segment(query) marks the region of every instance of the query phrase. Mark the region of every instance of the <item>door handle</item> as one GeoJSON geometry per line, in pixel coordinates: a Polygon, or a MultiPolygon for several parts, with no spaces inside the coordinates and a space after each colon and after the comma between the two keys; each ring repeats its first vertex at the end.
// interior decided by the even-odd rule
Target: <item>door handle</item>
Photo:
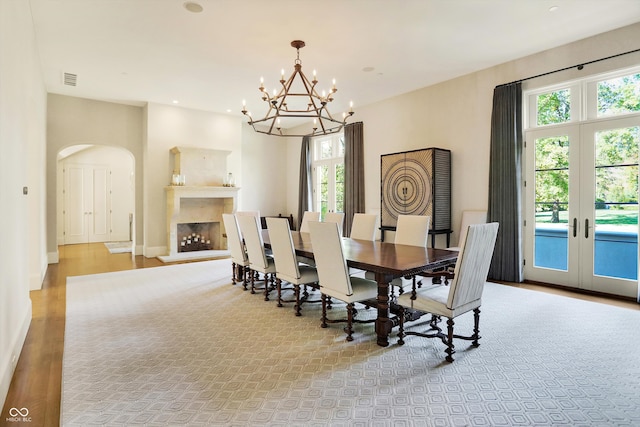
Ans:
{"type": "Polygon", "coordinates": [[[574,217],[573,222],[573,237],[576,237],[577,235],[577,218],[574,217]]]}
{"type": "Polygon", "coordinates": [[[589,222],[588,218],[585,218],[585,238],[588,238],[589,236],[589,231],[588,233],[589,226],[589,222]]]}

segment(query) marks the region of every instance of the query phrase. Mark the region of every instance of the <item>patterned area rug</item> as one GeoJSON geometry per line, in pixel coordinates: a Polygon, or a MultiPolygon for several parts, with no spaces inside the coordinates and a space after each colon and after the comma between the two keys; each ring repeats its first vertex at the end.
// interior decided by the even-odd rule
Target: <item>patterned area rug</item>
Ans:
{"type": "Polygon", "coordinates": [[[128,241],[124,242],[106,242],[104,243],[110,253],[114,254],[117,253],[123,253],[132,252],[132,243],[131,241],[128,241]]]}
{"type": "MultiPolygon", "coordinates": [[[[486,286],[481,318],[481,347],[471,348],[466,341],[458,341],[453,365],[444,361],[444,344],[410,335],[401,348],[393,335],[387,348],[376,346],[373,324],[355,326],[354,342],[347,343],[341,326],[334,324],[327,329],[320,328],[319,303],[303,306],[303,317],[295,317],[291,303],[282,307],[230,284],[230,261],[226,259],[137,270],[68,278],[61,424],[65,426],[116,425],[179,426],[513,426],[640,426],[640,312],[490,283],[486,286]]],[[[472,315],[461,316],[456,325],[466,334],[472,327],[472,315]]],[[[343,305],[335,305],[330,315],[345,314],[343,305]]],[[[376,311],[361,309],[357,316],[374,317],[376,311]]]]}

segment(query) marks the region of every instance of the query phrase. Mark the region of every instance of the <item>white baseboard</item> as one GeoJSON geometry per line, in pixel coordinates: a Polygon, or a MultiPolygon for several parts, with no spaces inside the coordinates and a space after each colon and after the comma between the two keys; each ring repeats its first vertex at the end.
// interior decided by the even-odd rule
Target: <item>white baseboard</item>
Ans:
{"type": "MultiPolygon", "coordinates": [[[[9,349],[4,350],[0,350],[0,360],[2,364],[0,366],[0,407],[4,407],[4,405],[12,378],[22,349],[28,332],[32,317],[32,306],[30,298],[20,327],[9,349]]],[[[20,405],[20,402],[15,402],[15,405],[20,405]]],[[[10,406],[14,403],[8,402],[10,406]]]]}
{"type": "Polygon", "coordinates": [[[145,246],[142,250],[142,255],[143,255],[148,258],[153,258],[166,255],[168,251],[166,246],[161,246],[155,247],[145,246]]]}
{"type": "Polygon", "coordinates": [[[40,267],[39,273],[31,274],[29,278],[30,290],[41,290],[42,288],[43,281],[45,277],[47,270],[48,266],[48,262],[44,262],[40,267]]]}
{"type": "Polygon", "coordinates": [[[51,252],[47,253],[47,258],[48,264],[55,264],[59,263],[59,252],[56,250],[55,252],[51,252]]]}

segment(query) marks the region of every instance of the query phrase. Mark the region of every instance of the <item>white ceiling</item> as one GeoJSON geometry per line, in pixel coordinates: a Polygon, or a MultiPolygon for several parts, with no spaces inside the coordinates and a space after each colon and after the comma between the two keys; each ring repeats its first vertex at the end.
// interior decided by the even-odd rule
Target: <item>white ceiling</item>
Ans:
{"type": "Polygon", "coordinates": [[[640,0],[196,0],[203,8],[202,13],[191,13],[184,7],[187,0],[30,0],[39,55],[48,92],[136,105],[148,102],[170,104],[177,99],[182,107],[239,115],[244,99],[255,117],[266,110],[258,89],[261,75],[268,89],[275,87],[283,67],[287,76],[292,73],[296,52],[289,44],[294,39],[304,40],[307,46],[299,51],[303,71],[310,76],[317,69],[319,89],[328,88],[335,77],[338,90],[330,110],[335,114],[346,110],[353,99],[355,110],[364,105],[640,21],[640,0]],[[62,76],[64,72],[77,74],[77,87],[64,86],[62,76]],[[551,6],[560,6],[554,13],[549,10],[551,6]]]}

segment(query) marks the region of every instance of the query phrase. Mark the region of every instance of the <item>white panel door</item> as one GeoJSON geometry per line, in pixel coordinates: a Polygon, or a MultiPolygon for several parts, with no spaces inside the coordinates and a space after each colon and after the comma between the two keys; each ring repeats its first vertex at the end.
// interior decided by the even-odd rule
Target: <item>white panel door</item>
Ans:
{"type": "Polygon", "coordinates": [[[89,225],[88,229],[89,233],[89,242],[105,242],[110,240],[110,227],[109,190],[109,175],[107,167],[94,167],[92,171],[92,200],[93,204],[88,216],[89,225]]]}
{"type": "Polygon", "coordinates": [[[64,244],[72,244],[109,241],[110,235],[110,213],[108,192],[109,180],[108,168],[101,166],[74,164],[67,164],[65,168],[64,176],[65,180],[64,201],[64,238],[64,244]]]}
{"type": "Polygon", "coordinates": [[[134,195],[133,187],[134,183],[133,175],[128,168],[118,169],[111,169],[111,187],[110,191],[111,209],[111,241],[130,241],[132,238],[131,222],[133,213],[134,195]]]}
{"type": "Polygon", "coordinates": [[[85,168],[81,165],[69,165],[65,167],[64,176],[64,243],[69,244],[85,243],[88,242],[88,224],[87,217],[90,206],[89,200],[92,196],[91,192],[87,193],[86,187],[89,180],[85,175],[85,168]]]}

